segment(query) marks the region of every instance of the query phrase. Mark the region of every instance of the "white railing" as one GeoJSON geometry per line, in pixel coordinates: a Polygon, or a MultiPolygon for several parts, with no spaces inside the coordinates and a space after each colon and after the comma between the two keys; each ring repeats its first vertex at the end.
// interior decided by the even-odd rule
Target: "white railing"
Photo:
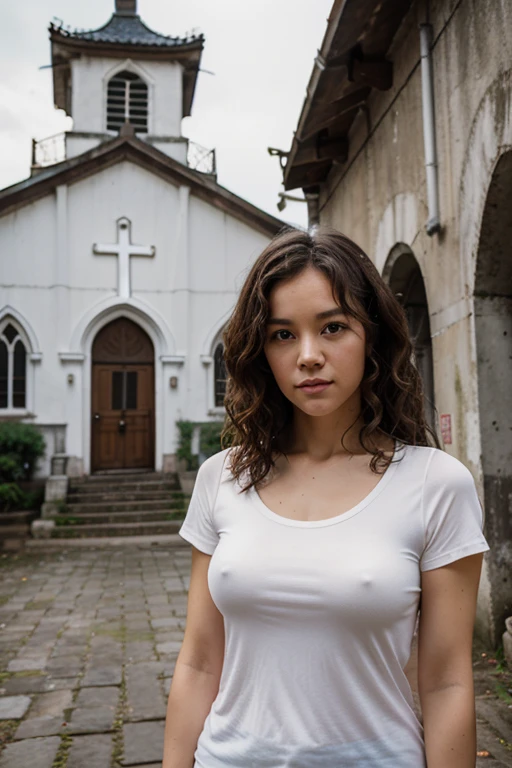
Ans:
{"type": "Polygon", "coordinates": [[[187,163],[190,168],[205,174],[216,174],[216,157],[214,149],[210,150],[194,142],[189,141],[188,146],[187,163]]]}
{"type": "Polygon", "coordinates": [[[32,139],[32,167],[40,168],[50,166],[63,161],[66,159],[66,154],[65,133],[60,133],[38,141],[32,139]]]}

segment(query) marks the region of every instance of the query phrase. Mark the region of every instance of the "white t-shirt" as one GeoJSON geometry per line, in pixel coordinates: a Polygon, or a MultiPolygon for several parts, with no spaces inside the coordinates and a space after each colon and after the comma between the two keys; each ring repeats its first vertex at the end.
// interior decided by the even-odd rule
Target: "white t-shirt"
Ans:
{"type": "Polygon", "coordinates": [[[207,579],[213,600],[225,619],[225,656],[218,694],[206,719],[195,752],[195,768],[425,768],[423,729],[414,711],[410,686],[403,670],[409,658],[421,589],[421,573],[489,549],[482,532],[483,514],[471,473],[459,460],[436,448],[397,444],[394,461],[367,497],[347,512],[319,521],[296,521],[271,512],[253,488],[244,494],[229,472],[229,448],[211,457],[200,467],[186,518],[179,532],[183,538],[211,557],[207,579]]]}

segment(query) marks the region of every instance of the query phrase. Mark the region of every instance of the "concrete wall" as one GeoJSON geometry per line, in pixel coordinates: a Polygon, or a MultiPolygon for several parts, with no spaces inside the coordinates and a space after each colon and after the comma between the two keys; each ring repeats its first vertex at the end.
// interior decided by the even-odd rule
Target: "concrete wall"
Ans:
{"type": "MultiPolygon", "coordinates": [[[[90,447],[90,352],[95,335],[103,325],[123,314],[141,325],[151,338],[155,347],[156,453],[157,469],[162,467],[164,456],[175,453],[176,441],[175,421],[179,418],[206,420],[222,415],[213,406],[213,344],[234,305],[242,275],[270,239],[244,223],[192,195],[188,187],[178,187],[129,162],[123,162],[72,185],[59,187],[55,193],[0,218],[0,249],[2,269],[0,276],[0,318],[9,313],[26,331],[31,353],[40,352],[43,359],[29,364],[33,381],[31,408],[19,415],[41,426],[65,425],[66,453],[79,458],[84,471],[88,472],[90,447]],[[155,257],[131,257],[132,295],[127,299],[120,299],[117,292],[118,257],[94,254],[93,243],[117,243],[116,220],[126,216],[131,222],[131,242],[155,247],[155,257]],[[169,378],[178,376],[178,389],[170,389],[169,378]]],[[[39,470],[44,476],[48,461],[39,470]]]]}
{"type": "MultiPolygon", "coordinates": [[[[425,2],[416,2],[399,30],[389,54],[394,64],[394,84],[390,92],[373,92],[369,101],[369,116],[360,113],[351,130],[349,162],[334,169],[321,189],[320,222],[335,226],[360,244],[383,272],[392,247],[402,242],[411,248],[421,268],[426,287],[432,334],[436,404],[439,413],[452,414],[453,442],[445,448],[471,468],[483,499],[486,474],[481,460],[491,436],[481,434],[479,388],[495,387],[495,380],[479,380],[473,296],[482,217],[493,173],[500,157],[512,144],[511,109],[512,5],[491,0],[436,0],[430,3],[430,18],[434,31],[433,63],[442,233],[429,238],[424,227],[428,217],[424,161],[419,36],[418,25],[426,20],[425,2]]],[[[480,322],[482,348],[492,336],[500,335],[500,357],[510,359],[510,339],[502,335],[510,324],[510,305],[504,319],[502,311],[480,322]]],[[[479,603],[479,627],[497,644],[499,621],[489,619],[492,581],[498,583],[485,566],[479,603]]],[[[499,573],[512,566],[512,553],[502,560],[499,573]]],[[[510,400],[509,390],[500,399],[503,409],[510,400]]],[[[503,504],[498,516],[503,521],[507,513],[503,504]]],[[[487,492],[486,511],[490,518],[490,496],[487,492]]],[[[502,596],[500,612],[508,610],[502,596]]],[[[511,285],[505,291],[510,298],[511,285]]],[[[507,588],[510,603],[510,579],[507,588]]]]}

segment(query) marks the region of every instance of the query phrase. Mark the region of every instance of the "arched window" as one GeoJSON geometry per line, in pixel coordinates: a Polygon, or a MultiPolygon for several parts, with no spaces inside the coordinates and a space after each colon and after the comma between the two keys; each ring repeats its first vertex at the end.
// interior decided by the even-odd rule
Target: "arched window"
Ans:
{"type": "Polygon", "coordinates": [[[25,346],[17,330],[12,323],[7,323],[0,333],[0,409],[26,408],[26,363],[27,355],[25,346]]]}
{"type": "Polygon", "coordinates": [[[134,127],[135,132],[148,132],[148,86],[137,74],[127,71],[122,71],[113,76],[108,83],[107,96],[107,129],[119,131],[125,122],[130,122],[134,127]]]}
{"type": "Polygon", "coordinates": [[[223,407],[226,388],[227,373],[224,358],[224,349],[223,345],[220,341],[215,348],[214,357],[214,399],[215,407],[223,407]]]}

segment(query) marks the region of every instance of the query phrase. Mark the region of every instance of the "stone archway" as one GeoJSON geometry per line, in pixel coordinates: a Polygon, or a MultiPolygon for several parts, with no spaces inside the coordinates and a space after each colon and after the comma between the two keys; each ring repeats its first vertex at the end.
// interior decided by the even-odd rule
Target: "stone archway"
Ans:
{"type": "Polygon", "coordinates": [[[383,272],[383,277],[404,308],[406,313],[410,332],[414,345],[415,362],[422,379],[425,398],[425,410],[428,423],[432,429],[436,429],[433,358],[428,304],[424,282],[420,267],[410,247],[400,242],[391,250],[383,272]]]}
{"type": "Polygon", "coordinates": [[[483,214],[475,270],[474,302],[481,443],[481,457],[484,485],[486,520],[486,536],[491,549],[487,562],[491,589],[491,639],[494,646],[498,645],[505,627],[505,618],[512,615],[512,510],[509,502],[512,497],[512,222],[511,208],[512,194],[512,150],[502,154],[496,165],[489,187],[483,214]]]}

